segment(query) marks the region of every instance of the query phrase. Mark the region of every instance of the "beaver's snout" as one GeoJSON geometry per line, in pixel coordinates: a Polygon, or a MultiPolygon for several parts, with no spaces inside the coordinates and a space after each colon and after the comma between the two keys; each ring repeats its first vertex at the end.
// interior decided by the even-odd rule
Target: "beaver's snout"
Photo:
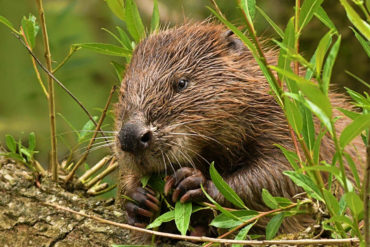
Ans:
{"type": "Polygon", "coordinates": [[[122,127],[119,133],[118,138],[120,142],[122,151],[130,152],[134,154],[139,154],[145,150],[149,147],[153,140],[153,135],[152,131],[145,127],[137,123],[127,123],[122,126],[122,127]]]}

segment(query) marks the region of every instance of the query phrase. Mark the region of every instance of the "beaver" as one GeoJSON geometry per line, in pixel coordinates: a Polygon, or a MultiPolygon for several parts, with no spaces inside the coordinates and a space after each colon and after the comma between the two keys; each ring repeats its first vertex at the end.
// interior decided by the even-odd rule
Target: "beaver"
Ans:
{"type": "MultiPolygon", "coordinates": [[[[116,110],[116,148],[120,163],[120,181],[119,192],[128,196],[137,202],[127,201],[123,202],[127,215],[128,223],[138,226],[145,226],[154,212],[160,209],[159,201],[150,189],[146,190],[141,187],[140,178],[146,175],[157,173],[169,175],[165,185],[165,194],[169,194],[173,189],[172,198],[173,202],[203,201],[205,197],[200,187],[201,183],[209,195],[221,205],[229,205],[210,179],[209,166],[213,161],[218,172],[249,208],[260,211],[268,210],[261,197],[262,188],[266,189],[273,195],[292,199],[297,194],[303,191],[282,172],[293,169],[276,144],[280,144],[289,150],[295,150],[285,115],[271,94],[268,83],[251,53],[233,33],[221,25],[210,23],[195,23],[160,31],[147,37],[135,48],[120,89],[120,97],[116,110]]],[[[321,156],[330,162],[335,151],[330,137],[326,136],[322,139],[321,156]]],[[[270,64],[277,64],[277,55],[275,49],[265,49],[265,55],[270,64]]],[[[294,219],[295,223],[283,224],[282,232],[295,231],[301,220],[294,219]]],[[[333,99],[333,105],[345,104],[344,99],[333,99]]]]}

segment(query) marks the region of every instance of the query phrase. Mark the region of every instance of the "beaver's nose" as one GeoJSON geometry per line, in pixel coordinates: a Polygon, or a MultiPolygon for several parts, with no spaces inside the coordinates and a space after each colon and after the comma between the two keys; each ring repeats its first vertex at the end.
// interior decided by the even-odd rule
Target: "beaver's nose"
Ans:
{"type": "Polygon", "coordinates": [[[153,136],[152,131],[151,131],[144,127],[138,124],[128,123],[126,123],[120,130],[118,138],[120,142],[122,150],[136,154],[141,152],[148,148],[151,142],[152,142],[153,136]]]}

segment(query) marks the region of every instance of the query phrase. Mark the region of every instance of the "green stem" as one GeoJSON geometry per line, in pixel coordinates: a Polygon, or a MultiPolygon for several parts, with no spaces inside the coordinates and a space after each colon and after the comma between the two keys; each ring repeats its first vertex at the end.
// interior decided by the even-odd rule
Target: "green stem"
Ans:
{"type": "MultiPolygon", "coordinates": [[[[51,163],[52,177],[54,181],[58,181],[58,176],[57,171],[58,173],[57,156],[57,149],[56,132],[55,109],[55,104],[54,87],[53,78],[50,76],[48,76],[48,90],[49,98],[48,96],[49,108],[50,131],[51,133],[51,163]]],[[[47,30],[45,17],[42,0],[36,0],[39,14],[40,18],[40,22],[42,30],[44,46],[46,62],[47,69],[52,72],[52,63],[49,43],[47,30]]]]}
{"type": "Polygon", "coordinates": [[[370,220],[369,216],[370,210],[369,204],[370,198],[370,129],[368,130],[367,141],[367,146],[366,150],[367,154],[367,160],[365,169],[364,173],[363,184],[363,190],[364,210],[364,220],[365,242],[365,246],[370,246],[370,220]]]}
{"type": "Polygon", "coordinates": [[[77,51],[79,49],[76,47],[71,47],[69,52],[68,54],[58,66],[52,71],[50,71],[54,74],[68,61],[73,54],[73,53],[77,51]]]}

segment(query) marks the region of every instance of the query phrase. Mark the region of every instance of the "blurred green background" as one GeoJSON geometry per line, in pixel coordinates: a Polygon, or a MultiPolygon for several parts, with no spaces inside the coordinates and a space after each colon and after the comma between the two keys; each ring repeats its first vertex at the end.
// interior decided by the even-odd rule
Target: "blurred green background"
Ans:
{"type": "MultiPolygon", "coordinates": [[[[4,25],[0,25],[0,143],[4,143],[4,134],[11,134],[19,138],[26,138],[31,131],[36,132],[38,150],[42,151],[36,156],[44,165],[48,162],[49,134],[48,105],[35,76],[30,58],[26,50],[4,25]]],[[[68,52],[71,44],[86,42],[97,42],[116,43],[102,28],[114,30],[116,25],[125,25],[119,19],[115,18],[103,0],[44,0],[44,5],[54,67],[63,59],[68,52]]],[[[112,60],[122,63],[123,60],[93,53],[85,50],[79,50],[63,68],[56,73],[56,77],[75,94],[94,115],[99,115],[109,93],[111,86],[119,83],[110,64],[112,60]]],[[[367,81],[369,77],[369,61],[349,27],[350,25],[340,4],[336,1],[326,1],[323,6],[343,37],[342,46],[334,70],[333,80],[340,91],[346,86],[362,92],[366,89],[345,73],[347,69],[367,81]]],[[[211,5],[209,0],[159,0],[159,6],[162,24],[168,26],[177,25],[186,21],[203,20],[211,15],[206,6],[211,5]]],[[[0,0],[0,15],[5,16],[18,28],[22,17],[31,13],[38,17],[35,1],[23,0],[0,0]]],[[[66,93],[56,86],[56,111],[62,114],[79,130],[88,119],[84,113],[66,93]]],[[[269,1],[261,0],[256,3],[266,11],[283,29],[293,12],[294,1],[269,1]]],[[[323,34],[329,30],[315,19],[304,31],[301,43],[301,50],[304,56],[309,59],[323,34]]],[[[73,144],[74,136],[69,127],[61,118],[57,116],[57,130],[60,137],[59,142],[58,156],[60,161],[69,153],[64,143],[73,144]]],[[[241,25],[243,21],[235,0],[219,0],[220,7],[227,17],[235,23],[241,25]]],[[[256,22],[257,29],[260,36],[271,38],[277,38],[271,29],[261,16],[257,15],[256,22]]],[[[153,5],[152,0],[136,0],[137,4],[145,22],[149,22],[153,5]]],[[[41,33],[38,34],[35,52],[43,62],[43,57],[41,33]]],[[[112,116],[106,120],[105,130],[112,130],[112,116]]],[[[102,154],[95,152],[89,159],[95,159],[102,154]]],[[[46,78],[43,73],[44,83],[46,78]]]]}

